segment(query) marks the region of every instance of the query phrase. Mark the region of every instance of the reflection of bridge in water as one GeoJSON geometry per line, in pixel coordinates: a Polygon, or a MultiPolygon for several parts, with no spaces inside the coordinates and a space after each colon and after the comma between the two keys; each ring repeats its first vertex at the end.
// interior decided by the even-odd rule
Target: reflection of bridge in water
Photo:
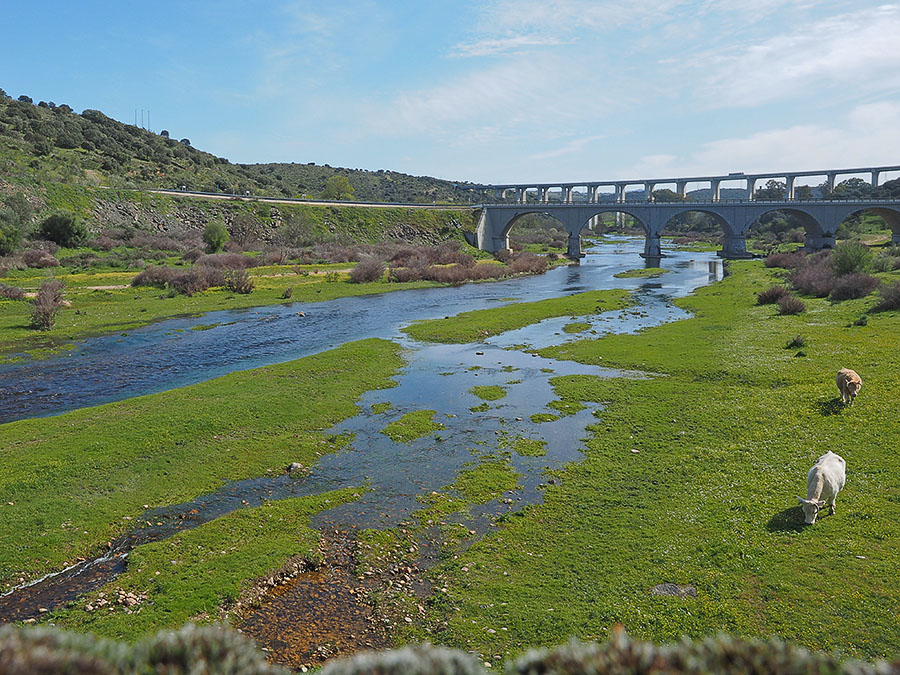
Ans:
{"type": "Polygon", "coordinates": [[[470,243],[483,250],[495,252],[508,248],[508,233],[519,218],[530,213],[546,214],[560,221],[568,233],[568,256],[581,257],[580,232],[604,213],[621,213],[632,217],[646,232],[645,257],[660,257],[660,235],[673,218],[688,212],[702,212],[712,217],[725,234],[723,248],[719,255],[728,258],[750,257],[746,250],[746,235],[753,224],[766,213],[778,211],[794,216],[805,230],[805,248],[812,251],[834,246],[836,229],[847,218],[862,211],[870,211],[882,217],[892,232],[893,243],[900,243],[900,199],[796,199],[795,179],[806,176],[824,176],[826,193],[831,194],[838,176],[865,175],[870,177],[873,192],[885,174],[900,173],[900,165],[837,170],[698,177],[624,181],[473,186],[460,186],[490,193],[501,200],[513,193],[515,202],[484,204],[476,233],[470,237],[470,243]],[[754,200],[756,184],[760,179],[784,179],[784,197],[779,200],[754,200]],[[678,201],[662,202],[654,201],[653,190],[667,184],[675,186],[678,201]],[[725,200],[720,198],[723,184],[739,182],[745,194],[743,199],[725,200]],[[708,184],[711,196],[701,200],[691,200],[687,194],[687,186],[694,183],[708,184]],[[630,199],[625,189],[632,185],[642,185],[641,199],[630,199]],[[550,203],[550,192],[559,189],[559,203],[550,203]],[[613,187],[616,192],[608,194],[599,192],[603,186],[613,187]]]}

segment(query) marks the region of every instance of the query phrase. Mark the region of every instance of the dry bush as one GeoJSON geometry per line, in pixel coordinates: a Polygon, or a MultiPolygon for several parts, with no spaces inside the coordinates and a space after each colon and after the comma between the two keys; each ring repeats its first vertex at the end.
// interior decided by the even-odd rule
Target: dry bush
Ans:
{"type": "Polygon", "coordinates": [[[244,270],[248,268],[255,267],[258,263],[257,259],[251,256],[240,254],[226,253],[220,254],[209,254],[201,256],[196,262],[197,265],[206,266],[217,267],[224,270],[244,270]]]}
{"type": "Polygon", "coordinates": [[[167,288],[174,280],[179,272],[177,269],[164,266],[151,265],[142,270],[131,282],[131,286],[135,287],[144,286],[151,286],[159,288],[167,288]]]}
{"type": "Polygon", "coordinates": [[[469,279],[476,280],[497,279],[507,275],[507,268],[503,266],[488,262],[479,263],[472,267],[469,272],[469,279]]]}
{"type": "Polygon", "coordinates": [[[880,285],[880,281],[875,277],[867,274],[857,273],[851,273],[839,277],[835,282],[829,297],[832,301],[841,301],[849,299],[854,299],[866,297],[880,285]]]}
{"type": "Polygon", "coordinates": [[[53,255],[41,249],[31,248],[26,250],[21,254],[21,258],[26,265],[31,268],[44,268],[57,267],[61,264],[53,255]]]}
{"type": "Polygon", "coordinates": [[[194,263],[206,254],[204,252],[200,247],[196,247],[188,250],[184,252],[182,256],[182,260],[189,262],[194,263]]]}
{"type": "Polygon", "coordinates": [[[134,247],[155,250],[181,252],[187,250],[188,247],[182,242],[175,240],[174,238],[163,235],[145,234],[135,234],[131,239],[130,244],[134,247]]]}
{"type": "Polygon", "coordinates": [[[379,258],[373,257],[366,257],[359,261],[350,273],[350,281],[354,283],[369,283],[378,281],[382,278],[384,271],[384,263],[379,258]]]}
{"type": "Polygon", "coordinates": [[[879,290],[880,299],[878,303],[873,309],[876,311],[887,311],[900,309],[900,280],[891,284],[882,285],[879,290]]]}
{"type": "Polygon", "coordinates": [[[806,306],[801,300],[792,295],[788,295],[782,296],[777,302],[779,310],[779,314],[784,315],[792,315],[802,313],[806,311],[806,306]]]}
{"type": "Polygon", "coordinates": [[[64,300],[62,294],[64,283],[54,278],[43,281],[34,299],[31,315],[31,326],[40,330],[50,330],[55,323],[56,317],[59,311],[64,305],[64,300]]]}
{"type": "Polygon", "coordinates": [[[792,287],[798,292],[815,297],[827,297],[831,292],[835,282],[835,278],[828,264],[817,264],[813,263],[797,267],[791,275],[790,280],[792,287]]]}
{"type": "Polygon", "coordinates": [[[777,285],[769,288],[761,292],[757,295],[757,304],[759,305],[772,304],[777,302],[782,297],[783,297],[789,293],[784,287],[777,285]]]}
{"type": "Polygon", "coordinates": [[[777,252],[769,254],[766,258],[764,263],[766,268],[781,268],[792,269],[800,265],[805,256],[801,251],[789,252],[791,253],[777,252]]]}
{"type": "Polygon", "coordinates": [[[242,246],[233,240],[228,240],[223,246],[223,250],[227,253],[242,254],[243,250],[242,246]]]}
{"type": "Polygon", "coordinates": [[[521,253],[509,263],[510,270],[516,274],[541,274],[547,271],[547,261],[545,257],[526,252],[521,253]]]}
{"type": "Polygon", "coordinates": [[[91,248],[95,250],[109,251],[122,243],[104,235],[100,235],[87,242],[87,247],[91,248]]]}
{"type": "Polygon", "coordinates": [[[2,283],[0,283],[0,297],[9,300],[13,300],[20,301],[25,299],[25,292],[23,289],[2,283]]]}
{"type": "Polygon", "coordinates": [[[469,279],[468,270],[465,266],[457,264],[451,265],[436,265],[426,268],[425,273],[425,278],[436,282],[456,285],[460,285],[469,279]]]}
{"type": "Polygon", "coordinates": [[[41,250],[53,255],[60,249],[59,245],[55,242],[44,239],[36,239],[25,242],[27,248],[41,250]]]}
{"type": "Polygon", "coordinates": [[[224,284],[227,289],[238,294],[250,294],[254,288],[254,283],[249,273],[246,269],[230,269],[225,272],[224,284]]]}
{"type": "Polygon", "coordinates": [[[425,268],[419,267],[409,268],[411,267],[390,267],[388,273],[388,281],[401,283],[419,281],[423,279],[425,268]]]}
{"type": "Polygon", "coordinates": [[[282,300],[283,299],[290,299],[292,296],[293,291],[293,287],[291,286],[287,286],[283,291],[281,295],[282,300]]]}

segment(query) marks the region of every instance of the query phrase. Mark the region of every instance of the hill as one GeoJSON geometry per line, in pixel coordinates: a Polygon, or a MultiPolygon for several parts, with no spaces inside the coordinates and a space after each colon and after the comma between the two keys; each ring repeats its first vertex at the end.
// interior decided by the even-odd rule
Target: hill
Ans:
{"type": "Polygon", "coordinates": [[[368,171],[310,164],[238,164],[193,147],[188,138],[178,139],[170,138],[167,131],[156,133],[112,119],[100,111],[88,109],[79,114],[67,105],[41,101],[36,104],[25,95],[12,99],[0,88],[0,174],[12,185],[59,182],[77,185],[139,189],[185,187],[191,190],[284,197],[303,195],[320,196],[328,178],[337,175],[347,176],[357,200],[417,203],[467,201],[468,193],[455,187],[455,183],[428,177],[417,177],[393,171],[368,171]]]}

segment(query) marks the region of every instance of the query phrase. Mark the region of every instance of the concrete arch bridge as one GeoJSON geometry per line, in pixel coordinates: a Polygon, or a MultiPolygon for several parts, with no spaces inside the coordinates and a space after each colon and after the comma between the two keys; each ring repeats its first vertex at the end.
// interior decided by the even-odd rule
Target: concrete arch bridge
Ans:
{"type": "Polygon", "coordinates": [[[494,253],[509,248],[509,234],[518,219],[527,214],[546,214],[558,220],[568,233],[568,257],[581,258],[581,232],[598,216],[605,213],[623,213],[629,215],[643,228],[646,238],[643,256],[652,258],[661,256],[660,237],[669,222],[678,215],[690,212],[700,212],[710,215],[720,226],[724,235],[724,243],[719,255],[725,258],[742,258],[753,257],[746,251],[746,236],[752,225],[764,214],[774,211],[786,212],[798,219],[805,231],[805,251],[815,251],[834,246],[836,230],[847,217],[862,211],[871,211],[882,217],[891,229],[893,242],[900,245],[900,200],[872,200],[756,201],[629,202],[584,204],[484,204],[476,232],[468,236],[470,245],[494,253]]]}

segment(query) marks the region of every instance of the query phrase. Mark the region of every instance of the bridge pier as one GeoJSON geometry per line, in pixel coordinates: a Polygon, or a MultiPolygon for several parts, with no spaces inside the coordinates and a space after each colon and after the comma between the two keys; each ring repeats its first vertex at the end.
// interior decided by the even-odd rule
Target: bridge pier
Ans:
{"type": "Polygon", "coordinates": [[[568,244],[566,256],[571,259],[577,261],[586,256],[581,249],[581,238],[580,233],[572,234],[570,233],[568,237],[568,244]]]}
{"type": "Polygon", "coordinates": [[[807,233],[805,237],[804,250],[807,252],[813,252],[825,249],[830,249],[834,247],[836,242],[835,235],[826,233],[821,235],[807,233]]]}
{"type": "Polygon", "coordinates": [[[723,239],[723,248],[716,254],[720,257],[727,259],[752,259],[754,255],[746,251],[746,239],[744,235],[725,235],[723,239]]]}
{"type": "Polygon", "coordinates": [[[645,237],[645,245],[644,252],[640,256],[646,259],[656,258],[657,259],[663,257],[661,250],[660,236],[659,232],[648,232],[645,237]]]}

